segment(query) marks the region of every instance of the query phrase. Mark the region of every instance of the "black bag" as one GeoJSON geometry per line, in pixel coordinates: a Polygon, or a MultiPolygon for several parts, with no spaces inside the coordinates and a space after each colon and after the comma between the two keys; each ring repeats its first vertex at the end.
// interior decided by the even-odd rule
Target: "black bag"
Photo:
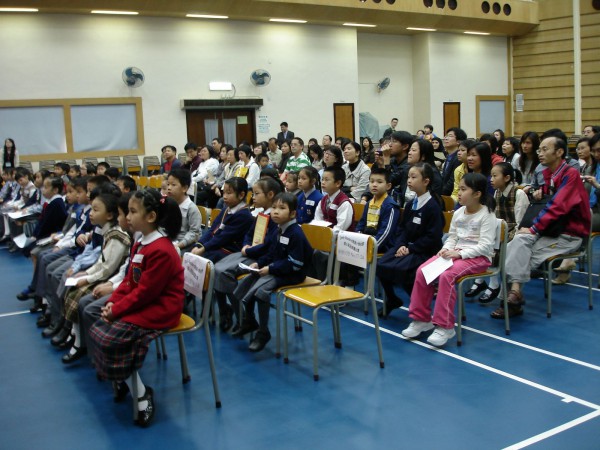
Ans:
{"type": "MultiPolygon", "coordinates": [[[[552,196],[545,196],[540,200],[535,200],[531,201],[519,225],[519,228],[530,228],[533,224],[534,221],[539,214],[547,205],[552,196]]],[[[568,217],[564,215],[552,223],[544,230],[540,234],[547,237],[557,237],[563,232],[566,227],[568,217]]]]}

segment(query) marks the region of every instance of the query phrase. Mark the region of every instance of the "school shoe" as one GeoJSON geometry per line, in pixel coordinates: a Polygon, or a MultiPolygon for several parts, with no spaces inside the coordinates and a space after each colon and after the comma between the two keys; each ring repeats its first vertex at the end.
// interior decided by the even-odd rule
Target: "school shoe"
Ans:
{"type": "Polygon", "coordinates": [[[71,334],[71,329],[67,327],[63,326],[59,332],[51,339],[51,344],[54,346],[59,346],[59,345],[67,340],[71,334]]]}
{"type": "Polygon", "coordinates": [[[456,334],[454,328],[449,329],[441,328],[443,327],[436,326],[433,332],[427,340],[428,343],[436,347],[440,347],[445,345],[449,339],[453,338],[456,334]]]}
{"type": "Polygon", "coordinates": [[[501,287],[499,286],[500,287],[494,289],[489,287],[486,290],[481,296],[479,299],[479,303],[485,304],[489,303],[496,299],[500,293],[501,287]]]}
{"type": "Polygon", "coordinates": [[[232,333],[232,337],[237,337],[241,338],[246,334],[256,331],[259,327],[259,325],[254,317],[249,318],[245,318],[239,328],[236,332],[232,333]]]}
{"type": "Polygon", "coordinates": [[[69,335],[69,337],[63,342],[57,345],[57,348],[61,350],[69,350],[74,345],[75,339],[73,335],[69,335]]]}
{"type": "Polygon", "coordinates": [[[65,364],[70,364],[80,359],[87,354],[87,348],[85,347],[81,347],[73,346],[73,349],[75,349],[75,353],[70,353],[70,352],[62,356],[62,362],[65,364]]]}
{"type": "Polygon", "coordinates": [[[226,307],[220,308],[219,312],[220,316],[220,321],[219,325],[222,332],[227,332],[233,325],[233,309],[228,305],[224,305],[226,307]]]}
{"type": "Polygon", "coordinates": [[[49,326],[51,322],[51,317],[48,315],[41,315],[36,322],[36,326],[39,328],[45,328],[49,326]]]}
{"type": "Polygon", "coordinates": [[[43,302],[41,297],[37,296],[35,297],[34,298],[34,304],[29,310],[31,314],[38,312],[44,311],[45,309],[43,302]]]}
{"type": "Polygon", "coordinates": [[[147,401],[148,405],[144,411],[138,411],[138,415],[136,421],[135,419],[135,424],[143,428],[148,427],[154,417],[155,413],[155,407],[153,397],[153,390],[150,386],[146,386],[146,394],[137,401],[147,401]]]}
{"type": "Polygon", "coordinates": [[[42,330],[41,334],[43,338],[50,338],[54,336],[58,333],[59,333],[63,326],[63,323],[59,321],[59,322],[54,323],[50,323],[47,327],[42,330]]]}
{"type": "Polygon", "coordinates": [[[414,320],[416,321],[411,322],[409,326],[400,333],[405,337],[410,338],[414,338],[418,337],[422,333],[428,331],[434,328],[434,325],[430,322],[424,322],[414,320]]]}
{"type": "Polygon", "coordinates": [[[397,299],[387,299],[385,303],[385,315],[384,312],[384,308],[379,308],[378,311],[378,316],[385,319],[389,316],[394,309],[398,309],[402,307],[404,303],[401,299],[395,298],[397,299]]]}
{"type": "Polygon", "coordinates": [[[113,399],[114,403],[120,403],[124,401],[126,397],[129,392],[129,389],[126,383],[122,381],[112,381],[113,395],[113,399]]]}
{"type": "Polygon", "coordinates": [[[485,290],[488,286],[486,282],[485,281],[481,283],[476,283],[465,293],[465,297],[469,298],[477,296],[479,294],[485,290]]]}
{"type": "Polygon", "coordinates": [[[34,292],[29,289],[29,287],[24,290],[21,293],[17,294],[16,298],[21,301],[25,301],[34,298],[34,292]]]}
{"type": "Polygon", "coordinates": [[[267,343],[270,341],[271,337],[269,330],[259,330],[256,334],[254,338],[251,342],[248,348],[252,352],[258,352],[264,349],[267,343]]]}

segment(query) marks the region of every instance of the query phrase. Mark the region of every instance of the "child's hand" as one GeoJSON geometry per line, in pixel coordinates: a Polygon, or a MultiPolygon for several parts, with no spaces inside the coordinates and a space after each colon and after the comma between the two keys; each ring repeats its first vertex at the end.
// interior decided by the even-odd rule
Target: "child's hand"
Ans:
{"type": "Polygon", "coordinates": [[[407,247],[405,246],[401,246],[397,251],[395,255],[396,257],[400,257],[405,256],[409,254],[409,251],[407,247]]]}
{"type": "Polygon", "coordinates": [[[246,249],[252,246],[249,245],[246,245],[242,247],[241,252],[243,256],[247,256],[246,253],[246,249]]]}
{"type": "Polygon", "coordinates": [[[113,303],[109,302],[102,308],[101,313],[101,319],[109,323],[114,321],[114,317],[112,313],[112,307],[113,303]]]}
{"type": "Polygon", "coordinates": [[[73,274],[73,270],[74,269],[70,268],[66,271],[66,277],[71,277],[73,274]]]}
{"type": "Polygon", "coordinates": [[[259,276],[265,276],[269,274],[269,266],[265,266],[265,267],[260,268],[258,272],[259,276]]]}
{"type": "Polygon", "coordinates": [[[443,249],[438,253],[438,257],[439,256],[446,259],[460,259],[461,257],[460,253],[455,250],[443,249]]]}
{"type": "Polygon", "coordinates": [[[192,253],[195,255],[201,256],[204,252],[205,251],[204,247],[196,247],[192,249],[191,252],[192,253]]]}
{"type": "Polygon", "coordinates": [[[92,293],[95,298],[99,298],[107,295],[112,293],[114,290],[113,283],[109,281],[106,282],[98,285],[94,288],[94,289],[92,293]]]}
{"type": "Polygon", "coordinates": [[[542,196],[542,191],[540,188],[539,190],[533,191],[532,197],[536,200],[541,200],[542,196]]]}
{"type": "Polygon", "coordinates": [[[76,244],[81,247],[84,247],[87,243],[87,235],[85,234],[81,234],[77,237],[76,242],[76,244]]]}
{"type": "Polygon", "coordinates": [[[254,269],[258,269],[258,264],[257,262],[253,262],[253,263],[249,265],[249,267],[254,269]]]}
{"type": "Polygon", "coordinates": [[[83,287],[89,284],[89,281],[88,283],[87,278],[83,277],[77,281],[76,287],[83,287]]]}

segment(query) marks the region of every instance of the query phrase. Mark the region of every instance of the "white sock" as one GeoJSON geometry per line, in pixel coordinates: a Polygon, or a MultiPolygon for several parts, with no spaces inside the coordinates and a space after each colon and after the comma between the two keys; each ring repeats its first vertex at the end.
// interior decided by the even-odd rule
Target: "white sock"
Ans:
{"type": "MultiPolygon", "coordinates": [[[[146,409],[148,405],[148,400],[139,400],[146,394],[146,389],[138,373],[135,381],[137,386],[138,400],[138,411],[142,411],[146,409]]],[[[130,392],[133,392],[132,386],[133,380],[130,375],[125,381],[129,388],[130,392]]]]}
{"type": "Polygon", "coordinates": [[[489,289],[497,289],[499,286],[499,281],[497,276],[491,276],[490,279],[489,286],[488,284],[489,289]]]}
{"type": "Polygon", "coordinates": [[[70,355],[74,355],[76,352],[78,348],[80,348],[81,341],[79,324],[73,323],[72,326],[72,333],[70,334],[74,335],[74,343],[69,352],[70,355]]]}

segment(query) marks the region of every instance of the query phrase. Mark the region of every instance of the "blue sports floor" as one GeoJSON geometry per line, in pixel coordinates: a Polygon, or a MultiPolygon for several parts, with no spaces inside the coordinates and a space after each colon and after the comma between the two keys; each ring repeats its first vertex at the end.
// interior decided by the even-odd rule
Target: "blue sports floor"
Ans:
{"type": "MultiPolygon", "coordinates": [[[[203,333],[185,335],[192,381],[182,386],[176,339],[167,337],[168,361],[156,360],[153,345],[141,373],[144,382],[154,388],[157,412],[154,423],[146,430],[132,425],[130,400],[114,405],[110,384],[98,381],[87,359],[69,367],[60,362],[61,353],[54,349],[35,326],[37,316],[27,312],[31,302],[19,302],[14,296],[26,286],[31,273],[31,262],[0,247],[0,339],[2,354],[0,361],[0,449],[72,449],[154,448],[221,449],[367,449],[371,448],[464,449],[538,448],[543,449],[600,449],[600,290],[594,289],[595,310],[588,311],[584,274],[574,273],[571,284],[554,288],[553,317],[547,320],[541,280],[533,280],[526,288],[525,315],[511,321],[512,335],[504,336],[503,322],[488,318],[492,307],[468,303],[462,348],[453,339],[444,350],[435,350],[422,341],[407,341],[398,334],[409,322],[407,310],[395,311],[389,319],[381,321],[385,369],[379,369],[372,319],[357,308],[346,306],[341,323],[343,349],[333,347],[330,316],[323,311],[320,324],[320,382],[312,379],[312,332],[308,327],[290,338],[290,364],[274,357],[275,344],[272,340],[264,351],[255,355],[246,350],[248,340],[236,340],[211,328],[223,408],[216,410],[203,333]]],[[[596,257],[593,273],[598,274],[600,263],[596,257]]]]}

